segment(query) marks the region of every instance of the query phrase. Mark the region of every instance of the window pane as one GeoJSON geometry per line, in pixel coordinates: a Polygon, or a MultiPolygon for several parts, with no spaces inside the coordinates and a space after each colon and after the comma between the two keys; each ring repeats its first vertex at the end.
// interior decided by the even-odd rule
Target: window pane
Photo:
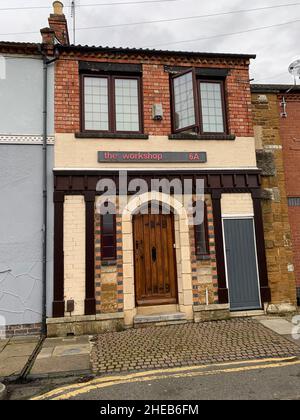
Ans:
{"type": "Polygon", "coordinates": [[[200,224],[202,225],[197,226],[195,230],[196,232],[196,255],[203,255],[207,253],[206,240],[206,236],[204,223],[200,224]]]}
{"type": "Polygon", "coordinates": [[[138,132],[140,129],[139,113],[138,100],[139,93],[138,92],[138,80],[132,79],[115,79],[115,92],[116,114],[116,131],[134,131],[138,132]]]}
{"type": "Polygon", "coordinates": [[[174,86],[174,97],[175,117],[174,115],[175,123],[175,129],[177,130],[189,127],[195,125],[195,114],[194,97],[193,80],[193,76],[192,72],[191,72],[175,78],[173,79],[174,86]]]}
{"type": "Polygon", "coordinates": [[[222,100],[221,83],[210,83],[200,82],[201,101],[203,132],[219,133],[223,133],[225,131],[223,117],[223,107],[222,100]]]}
{"type": "Polygon", "coordinates": [[[208,239],[208,233],[207,228],[208,230],[207,221],[207,208],[205,203],[204,206],[204,219],[202,224],[196,225],[195,226],[195,241],[196,255],[198,256],[205,255],[209,254],[208,239]]]}
{"type": "Polygon", "coordinates": [[[85,119],[85,130],[91,130],[108,131],[109,127],[108,108],[108,82],[106,78],[98,78],[84,77],[84,89],[85,95],[84,99],[85,119]]]}
{"type": "Polygon", "coordinates": [[[102,260],[111,260],[116,259],[116,241],[115,214],[103,214],[101,217],[101,256],[102,260]]]}

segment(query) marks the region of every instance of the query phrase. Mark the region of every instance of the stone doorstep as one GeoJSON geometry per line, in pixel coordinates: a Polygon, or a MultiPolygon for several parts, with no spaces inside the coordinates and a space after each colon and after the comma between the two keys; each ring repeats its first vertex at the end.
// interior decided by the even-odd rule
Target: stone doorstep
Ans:
{"type": "Polygon", "coordinates": [[[251,317],[255,317],[264,316],[265,314],[264,310],[253,310],[249,311],[246,311],[230,312],[230,317],[233,318],[251,317]]]}
{"type": "Polygon", "coordinates": [[[134,325],[145,324],[152,324],[161,323],[172,322],[174,323],[182,321],[185,322],[187,321],[185,313],[177,312],[175,313],[165,313],[150,315],[136,315],[134,318],[134,325]]]}
{"type": "Polygon", "coordinates": [[[230,304],[213,304],[209,305],[204,305],[194,306],[193,310],[194,312],[213,311],[219,311],[230,310],[229,305],[230,304]]]}

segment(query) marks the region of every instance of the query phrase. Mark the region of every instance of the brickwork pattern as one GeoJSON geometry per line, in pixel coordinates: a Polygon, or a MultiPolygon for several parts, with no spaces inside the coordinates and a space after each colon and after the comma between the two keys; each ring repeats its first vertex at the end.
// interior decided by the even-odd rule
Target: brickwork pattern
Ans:
{"type": "Polygon", "coordinates": [[[101,313],[101,219],[100,215],[96,210],[95,212],[95,285],[96,307],[96,314],[101,313]]]}
{"type": "Polygon", "coordinates": [[[42,328],[42,324],[40,323],[34,323],[36,324],[10,325],[5,327],[5,334],[6,338],[8,338],[20,336],[28,336],[32,335],[33,336],[40,335],[42,328]]]}
{"type": "Polygon", "coordinates": [[[280,132],[280,111],[278,103],[277,95],[272,94],[267,95],[268,103],[259,103],[257,94],[253,94],[252,99],[253,107],[254,123],[257,128],[257,144],[272,153],[276,168],[276,172],[274,176],[262,176],[262,188],[272,192],[273,199],[262,200],[263,218],[269,281],[272,295],[272,303],[276,304],[281,303],[290,303],[295,304],[296,297],[295,282],[295,277],[294,273],[288,271],[288,266],[293,263],[293,254],[291,238],[291,232],[288,215],[287,196],[285,182],[285,175],[283,161],[283,154],[280,147],[281,143],[280,132]]]}
{"type": "Polygon", "coordinates": [[[119,213],[117,207],[116,222],[117,256],[116,261],[106,262],[101,259],[101,216],[95,209],[95,283],[96,305],[96,314],[105,313],[123,312],[123,304],[124,300],[123,293],[123,259],[122,236],[122,217],[119,213]]]}
{"type": "MultiPolygon", "coordinates": [[[[289,217],[292,235],[292,240],[294,252],[294,261],[296,281],[297,288],[300,289],[300,211],[300,207],[289,207],[289,217]]],[[[299,291],[299,300],[300,298],[300,290],[299,291]]]]}
{"type": "MultiPolygon", "coordinates": [[[[291,93],[291,94],[285,96],[287,103],[287,118],[280,119],[280,135],[282,140],[286,182],[287,196],[290,197],[300,197],[300,186],[299,182],[300,176],[300,164],[299,166],[300,151],[300,95],[291,93]]],[[[294,253],[294,257],[296,281],[297,287],[300,288],[300,207],[289,207],[289,219],[291,224],[294,253]]],[[[278,105],[279,107],[282,100],[282,96],[278,96],[278,105]]]]}
{"type": "Polygon", "coordinates": [[[208,230],[209,252],[208,259],[201,260],[196,257],[194,226],[190,226],[190,242],[192,261],[192,267],[193,297],[193,304],[196,306],[210,304],[218,304],[218,280],[216,260],[215,240],[213,214],[212,205],[210,196],[206,196],[205,200],[207,209],[207,226],[208,230]],[[208,303],[207,300],[207,292],[208,294],[208,303]]]}
{"type": "Polygon", "coordinates": [[[123,238],[122,231],[122,215],[118,209],[116,217],[116,226],[117,248],[117,311],[119,312],[123,312],[124,308],[124,295],[123,272],[123,247],[122,236],[123,238]]]}
{"type": "Polygon", "coordinates": [[[230,133],[240,137],[253,137],[253,124],[251,110],[251,100],[249,78],[249,62],[241,60],[199,59],[192,59],[160,57],[130,56],[124,57],[100,54],[92,57],[84,54],[73,57],[67,57],[64,53],[56,64],[55,81],[55,132],[60,133],[72,133],[80,131],[80,82],[78,60],[86,60],[90,61],[141,64],[143,65],[143,71],[144,133],[151,135],[171,135],[171,100],[169,74],[164,71],[164,65],[176,65],[188,68],[195,66],[201,67],[232,68],[226,80],[225,93],[228,115],[228,127],[230,133]],[[164,117],[161,122],[152,120],[152,106],[156,103],[162,103],[164,111],[164,117]]]}
{"type": "MultiPolygon", "coordinates": [[[[300,174],[300,164],[299,166],[300,151],[300,95],[294,94],[284,95],[287,103],[287,118],[280,118],[279,122],[280,126],[280,133],[283,149],[283,153],[285,169],[286,187],[288,197],[300,197],[300,186],[299,182],[300,174]]],[[[282,112],[282,108],[280,107],[280,103],[283,97],[279,96],[277,105],[278,113],[282,112]]]]}
{"type": "MultiPolygon", "coordinates": [[[[74,300],[75,304],[75,309],[72,315],[84,315],[85,285],[85,203],[84,196],[66,196],[64,206],[64,272],[65,280],[64,285],[65,301],[70,300],[74,300]]],[[[69,316],[68,312],[65,316],[69,316]]]]}
{"type": "Polygon", "coordinates": [[[234,193],[236,194],[222,194],[221,204],[222,208],[222,216],[229,215],[241,215],[243,214],[248,216],[253,214],[253,203],[252,199],[251,194],[246,194],[244,193],[240,194],[234,193]]]}
{"type": "Polygon", "coordinates": [[[142,370],[161,368],[243,360],[250,360],[264,358],[295,356],[300,354],[300,348],[293,343],[267,329],[257,322],[249,319],[238,319],[229,321],[220,321],[197,324],[188,324],[159,327],[150,327],[142,329],[132,329],[122,332],[105,333],[95,337],[91,353],[91,364],[94,373],[99,373],[142,370]]]}

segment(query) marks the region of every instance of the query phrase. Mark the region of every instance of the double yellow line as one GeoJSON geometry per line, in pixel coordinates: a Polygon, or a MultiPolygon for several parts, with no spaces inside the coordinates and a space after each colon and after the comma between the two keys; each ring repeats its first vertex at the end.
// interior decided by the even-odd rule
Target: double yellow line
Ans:
{"type": "Polygon", "coordinates": [[[89,392],[117,385],[151,381],[171,378],[200,377],[217,375],[223,373],[227,374],[232,373],[244,372],[257,370],[278,368],[296,365],[300,365],[300,360],[294,357],[287,358],[269,358],[265,359],[234,362],[224,364],[201,365],[189,367],[182,367],[148,371],[139,372],[125,375],[120,375],[108,376],[92,380],[86,383],[76,384],[66,386],[58,388],[40,396],[32,398],[32,400],[67,400],[89,392]]]}

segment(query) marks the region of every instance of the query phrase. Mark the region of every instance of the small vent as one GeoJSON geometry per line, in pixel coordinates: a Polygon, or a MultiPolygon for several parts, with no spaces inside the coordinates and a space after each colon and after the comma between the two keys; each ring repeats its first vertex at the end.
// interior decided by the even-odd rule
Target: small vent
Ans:
{"type": "Polygon", "coordinates": [[[292,198],[288,198],[288,205],[291,207],[295,207],[300,206],[300,197],[290,197],[292,198]]]}

